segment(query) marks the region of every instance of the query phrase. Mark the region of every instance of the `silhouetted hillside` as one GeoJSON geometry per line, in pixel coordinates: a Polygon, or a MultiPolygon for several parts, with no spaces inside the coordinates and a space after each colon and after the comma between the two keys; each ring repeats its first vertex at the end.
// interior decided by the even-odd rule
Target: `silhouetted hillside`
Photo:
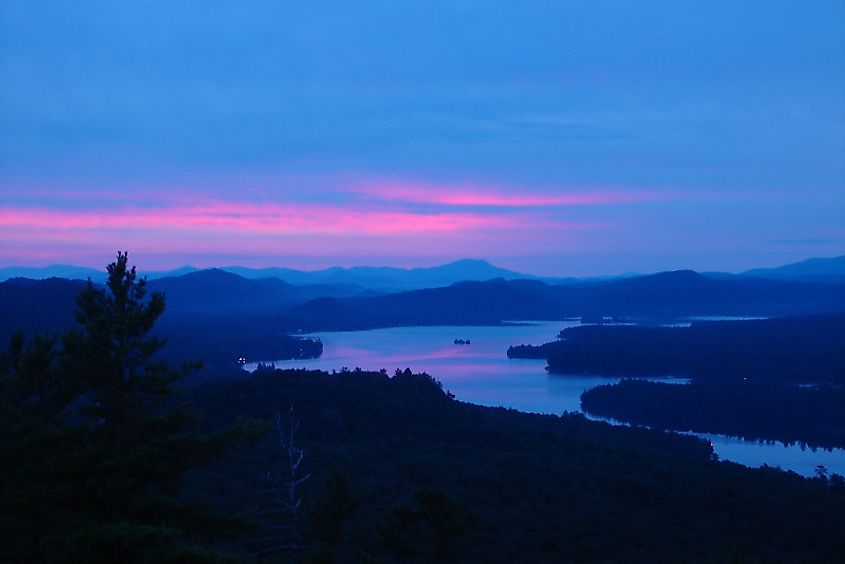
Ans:
{"type": "Polygon", "coordinates": [[[845,448],[845,388],[828,386],[816,388],[742,383],[716,385],[695,383],[687,385],[668,384],[636,380],[623,380],[620,384],[599,386],[582,393],[581,400],[583,410],[591,414],[655,428],[739,436],[748,440],[780,441],[786,443],[802,443],[812,447],[845,448]]]}
{"type": "Polygon", "coordinates": [[[276,313],[287,307],[323,296],[343,297],[360,295],[364,292],[360,287],[348,284],[342,285],[322,284],[318,285],[296,286],[273,277],[250,279],[220,269],[199,270],[182,276],[153,280],[149,284],[151,290],[164,292],[168,298],[169,310],[171,314],[192,313],[200,312],[209,313],[276,313]]]}
{"type": "Polygon", "coordinates": [[[806,281],[813,281],[833,283],[840,283],[845,282],[845,255],[836,257],[824,258],[813,258],[774,268],[761,268],[749,270],[741,274],[745,276],[776,279],[806,281]]]}
{"type": "MultiPolygon", "coordinates": [[[[219,316],[252,317],[258,325],[270,323],[281,331],[358,329],[407,325],[494,324],[511,320],[540,319],[552,320],[570,317],[607,315],[640,318],[663,318],[700,315],[752,316],[777,316],[845,311],[845,285],[749,279],[714,280],[690,271],[679,271],[626,279],[563,285],[551,285],[535,280],[497,280],[458,283],[450,286],[375,296],[360,293],[360,287],[345,285],[294,286],[273,278],[252,280],[219,270],[208,270],[150,282],[150,289],[164,291],[168,297],[168,310],[163,320],[200,313],[219,316]]],[[[57,320],[38,311],[26,325],[35,329],[62,325],[62,312],[72,311],[72,300],[63,301],[61,292],[53,296],[45,285],[31,284],[24,299],[35,303],[45,300],[55,305],[57,320]]],[[[0,284],[0,295],[13,285],[22,286],[8,281],[0,284]]]]}
{"type": "MultiPolygon", "coordinates": [[[[462,281],[483,281],[497,278],[514,279],[540,279],[552,283],[571,281],[576,279],[543,278],[497,267],[484,260],[472,259],[464,259],[433,267],[410,268],[361,266],[348,268],[334,267],[319,270],[307,271],[281,267],[253,268],[238,266],[229,266],[218,269],[251,279],[276,278],[293,285],[350,285],[380,292],[392,292],[448,285],[462,281]]],[[[84,280],[90,278],[95,282],[101,282],[105,279],[102,271],[83,267],[56,265],[47,267],[0,267],[0,281],[14,277],[27,277],[37,279],[52,277],[77,278],[84,280]]],[[[199,270],[192,266],[186,265],[176,269],[164,271],[143,271],[139,272],[152,280],[177,277],[199,270]]]]}
{"type": "Polygon", "coordinates": [[[511,347],[507,355],[516,358],[547,358],[549,371],[564,374],[667,375],[689,376],[699,381],[774,382],[818,383],[823,382],[845,383],[845,314],[741,321],[695,323],[690,327],[586,326],[567,328],[561,332],[561,340],[538,347],[527,346],[511,347]]]}
{"type": "Polygon", "coordinates": [[[768,316],[845,311],[845,285],[833,286],[822,284],[801,284],[770,280],[747,280],[743,279],[715,280],[691,271],[674,271],[645,276],[576,286],[568,298],[567,305],[570,310],[590,315],[655,316],[714,315],[731,315],[768,316]]]}
{"type": "MultiPolygon", "coordinates": [[[[276,313],[285,305],[309,298],[323,289],[297,288],[275,279],[249,280],[221,271],[202,271],[179,277],[150,282],[148,290],[165,292],[166,308],[155,332],[172,342],[163,354],[171,360],[186,361],[202,358],[209,364],[233,364],[239,357],[254,358],[309,358],[321,355],[323,345],[316,341],[287,336],[291,324],[276,313]]],[[[74,324],[76,307],[75,297],[86,283],[55,278],[43,280],[13,279],[0,283],[0,342],[5,346],[12,334],[20,328],[28,336],[47,331],[62,333],[74,324]]]]}
{"type": "Polygon", "coordinates": [[[289,326],[273,316],[265,315],[214,314],[200,313],[189,315],[169,315],[165,313],[158,325],[157,332],[168,339],[168,346],[165,352],[167,358],[175,362],[182,362],[201,359],[208,365],[231,365],[242,356],[247,362],[270,358],[278,360],[320,357],[324,346],[317,340],[290,336],[289,326]]]}
{"type": "Polygon", "coordinates": [[[43,280],[35,280],[16,278],[0,283],[0,346],[5,346],[12,334],[19,328],[29,335],[47,330],[54,331],[63,331],[71,327],[75,321],[74,313],[76,309],[75,298],[77,294],[85,285],[82,281],[57,278],[50,278],[43,280]]]}
{"type": "MultiPolygon", "coordinates": [[[[12,266],[0,268],[0,282],[16,277],[40,280],[54,277],[85,281],[89,279],[96,283],[103,283],[106,278],[105,270],[69,265],[51,265],[44,267],[22,267],[12,266]]],[[[179,276],[196,271],[195,267],[186,265],[175,269],[163,271],[139,271],[139,275],[146,276],[150,279],[179,276]]]]}
{"type": "Polygon", "coordinates": [[[507,281],[501,279],[485,282],[465,282],[442,288],[418,290],[370,298],[346,299],[322,299],[294,307],[286,313],[296,321],[297,326],[312,330],[327,330],[354,329],[403,325],[438,325],[495,324],[505,320],[528,319],[541,319],[560,310],[551,287],[540,282],[523,280],[507,281]]]}
{"type": "MultiPolygon", "coordinates": [[[[291,405],[298,426],[297,445],[305,451],[300,473],[312,475],[300,488],[307,517],[301,532],[323,561],[354,562],[363,559],[386,562],[616,562],[835,561],[845,548],[840,530],[845,525],[844,486],[769,469],[753,469],[710,460],[710,445],[698,439],[644,429],[613,427],[577,416],[545,416],[477,406],[450,399],[432,378],[405,371],[390,377],[385,373],[259,370],[256,374],[197,387],[193,400],[215,429],[250,416],[273,420],[280,411],[287,415],[291,405]]],[[[279,457],[278,437],[271,435],[256,449],[238,453],[190,476],[187,481],[195,497],[208,496],[233,513],[254,507],[265,499],[258,476],[275,468],[279,457]]],[[[267,530],[288,524],[284,519],[258,515],[267,530]]]]}
{"type": "Polygon", "coordinates": [[[355,329],[398,325],[481,324],[524,319],[563,319],[568,317],[609,315],[626,317],[663,318],[702,315],[748,316],[774,316],[845,311],[845,285],[797,283],[768,280],[713,280],[690,271],[677,271],[636,278],[577,284],[552,286],[539,281],[517,280],[498,280],[460,283],[448,287],[406,292],[371,298],[359,298],[315,301],[292,308],[286,313],[296,320],[296,326],[316,330],[355,329]]]}
{"type": "Polygon", "coordinates": [[[312,284],[316,283],[339,284],[353,284],[370,289],[388,292],[393,292],[444,286],[464,281],[484,281],[498,278],[513,279],[524,279],[539,278],[532,275],[520,273],[497,267],[484,260],[470,259],[463,259],[439,266],[407,269],[394,267],[372,267],[364,266],[347,268],[335,267],[313,271],[304,271],[282,268],[251,269],[242,267],[227,267],[223,269],[251,278],[267,276],[273,276],[294,284],[312,284]]]}
{"type": "MultiPolygon", "coordinates": [[[[464,281],[485,281],[500,278],[509,280],[524,279],[540,280],[549,284],[588,284],[642,277],[642,275],[629,273],[616,276],[599,276],[582,278],[566,277],[547,277],[518,272],[498,267],[480,259],[463,259],[432,267],[410,268],[359,266],[346,268],[334,267],[310,271],[281,267],[252,268],[241,266],[226,266],[218,269],[251,279],[275,278],[296,286],[320,284],[339,285],[347,284],[381,292],[393,292],[444,286],[464,281]]],[[[707,277],[717,279],[730,279],[748,277],[810,282],[845,283],[845,256],[824,258],[812,258],[778,267],[753,269],[737,274],[722,272],[706,272],[707,277]]],[[[72,265],[52,265],[45,267],[25,267],[11,266],[0,268],[0,281],[18,277],[40,279],[55,277],[85,280],[90,277],[94,282],[103,282],[105,274],[100,270],[72,265]]],[[[150,270],[138,271],[151,280],[177,277],[200,270],[189,264],[174,269],[158,271],[150,270]]]]}
{"type": "Polygon", "coordinates": [[[225,312],[251,310],[277,310],[296,302],[296,288],[276,278],[251,280],[217,269],[198,271],[181,276],[154,280],[149,283],[150,290],[164,292],[168,297],[169,312],[183,312],[210,311],[225,312]]]}

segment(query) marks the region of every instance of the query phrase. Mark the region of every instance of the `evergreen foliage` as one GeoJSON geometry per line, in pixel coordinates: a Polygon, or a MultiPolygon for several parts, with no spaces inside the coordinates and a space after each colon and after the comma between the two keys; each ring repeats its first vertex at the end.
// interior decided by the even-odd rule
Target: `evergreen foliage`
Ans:
{"type": "Polygon", "coordinates": [[[737,321],[697,322],[688,327],[619,325],[590,325],[566,328],[560,333],[559,340],[538,346],[522,345],[509,348],[507,355],[512,358],[547,358],[549,372],[561,374],[588,374],[637,376],[672,375],[688,376],[699,382],[845,384],[845,314],[836,314],[737,321]]]}
{"type": "MultiPolygon", "coordinates": [[[[314,475],[302,488],[303,505],[312,517],[303,529],[304,544],[317,546],[287,561],[316,562],[650,562],[841,562],[845,541],[840,533],[845,524],[845,489],[834,479],[810,479],[773,469],[753,469],[712,459],[712,447],[704,440],[654,430],[616,426],[590,421],[579,415],[540,415],[479,406],[453,400],[432,377],[403,370],[393,374],[352,370],[329,373],[312,370],[277,370],[267,367],[250,376],[219,381],[192,389],[197,403],[217,425],[226,425],[242,416],[273,417],[280,404],[294,403],[301,426],[296,442],[306,453],[302,471],[314,475]],[[345,485],[330,495],[328,474],[336,469],[345,485]]],[[[198,491],[212,489],[233,512],[248,505],[257,477],[279,453],[278,442],[270,435],[255,449],[243,450],[189,474],[188,479],[198,491]]]]}
{"type": "Polygon", "coordinates": [[[184,472],[210,462],[228,450],[262,435],[264,426],[250,421],[207,436],[192,433],[193,417],[176,403],[171,385],[193,369],[190,365],[176,371],[154,357],[165,343],[150,334],[166,303],[162,294],[146,294],[146,280],[137,278],[135,268],[127,268],[127,253],[118,253],[117,260],[108,266],[107,289],[97,289],[90,282],[77,298],[79,327],[59,338],[39,335],[27,343],[17,334],[0,364],[0,453],[5,463],[0,467],[0,538],[4,562],[213,562],[227,559],[207,546],[206,542],[244,529],[244,522],[207,508],[186,505],[175,496],[184,472]]]}
{"type": "MultiPolygon", "coordinates": [[[[0,562],[131,562],[308,561],[316,562],[711,561],[840,561],[845,548],[840,532],[845,525],[843,480],[822,470],[811,480],[772,469],[752,469],[712,460],[712,448],[705,441],[647,429],[613,427],[567,413],[558,418],[457,402],[434,378],[407,370],[388,372],[281,370],[263,366],[250,377],[230,367],[224,379],[185,389],[207,420],[200,422],[187,413],[173,386],[196,366],[172,369],[159,357],[163,343],[152,331],[164,308],[164,296],[150,292],[120,252],[104,289],[89,284],[78,297],[78,327],[63,335],[41,335],[28,340],[16,332],[0,363],[0,562]],[[279,531],[292,530],[297,549],[254,554],[255,528],[229,541],[225,537],[248,531],[243,516],[255,506],[255,482],[280,460],[288,466],[282,486],[297,482],[297,491],[283,499],[303,513],[274,523],[279,531]],[[301,429],[289,426],[280,452],[278,436],[268,435],[253,448],[234,448],[265,435],[269,425],[249,418],[273,419],[280,405],[295,405],[301,429]],[[214,507],[194,501],[215,498],[214,507]]],[[[826,338],[811,350],[838,350],[835,339],[826,338]]]]}
{"type": "Polygon", "coordinates": [[[617,384],[597,386],[584,392],[581,397],[582,408],[590,414],[611,418],[633,424],[673,430],[723,434],[741,437],[748,440],[779,441],[787,444],[797,443],[814,448],[845,448],[845,388],[832,386],[804,387],[771,384],[729,383],[714,384],[700,383],[681,385],[626,379],[617,384]]]}

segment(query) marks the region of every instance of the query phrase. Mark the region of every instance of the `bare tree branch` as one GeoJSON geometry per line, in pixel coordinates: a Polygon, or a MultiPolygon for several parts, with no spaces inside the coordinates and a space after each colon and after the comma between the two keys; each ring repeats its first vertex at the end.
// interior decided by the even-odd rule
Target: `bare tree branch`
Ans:
{"type": "Polygon", "coordinates": [[[299,551],[318,546],[303,544],[300,523],[301,516],[302,498],[298,488],[311,477],[310,473],[301,475],[299,469],[304,459],[304,451],[296,445],[296,437],[301,423],[294,417],[294,411],[292,403],[285,418],[280,411],[276,418],[275,425],[280,449],[283,455],[279,463],[279,470],[275,473],[268,471],[262,476],[269,486],[258,490],[258,494],[268,497],[269,507],[255,512],[256,516],[271,517],[278,521],[263,527],[268,534],[251,540],[259,546],[253,554],[259,555],[282,551],[299,551]]]}

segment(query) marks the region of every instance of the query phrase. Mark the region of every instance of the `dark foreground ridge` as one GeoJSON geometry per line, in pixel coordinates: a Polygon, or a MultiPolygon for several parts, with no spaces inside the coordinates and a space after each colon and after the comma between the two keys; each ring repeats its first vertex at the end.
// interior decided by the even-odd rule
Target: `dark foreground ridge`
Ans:
{"type": "Polygon", "coordinates": [[[794,474],[717,462],[707,441],[641,428],[617,428],[576,415],[534,415],[458,402],[430,376],[401,370],[391,377],[386,372],[279,370],[262,366],[252,375],[228,364],[186,379],[193,366],[173,369],[157,357],[163,343],[152,331],[165,306],[164,294],[149,291],[122,253],[110,266],[107,288],[86,285],[76,298],[78,325],[60,337],[40,336],[27,340],[18,332],[0,358],[0,549],[1,562],[330,562],[697,561],[836,561],[845,551],[845,481],[839,476],[806,479],[794,474]]]}
{"type": "MultiPolygon", "coordinates": [[[[845,546],[840,530],[845,523],[845,488],[840,481],[812,480],[770,469],[750,469],[734,464],[711,461],[711,446],[699,439],[643,429],[614,427],[575,415],[554,416],[525,414],[511,410],[480,407],[451,399],[431,377],[406,371],[395,374],[353,371],[335,373],[265,368],[250,376],[194,388],[194,401],[211,423],[209,431],[247,417],[271,418],[292,405],[299,425],[298,446],[306,453],[301,471],[312,475],[300,490],[310,518],[303,522],[302,537],[320,545],[310,553],[334,561],[466,561],[663,561],[792,560],[835,561],[845,546]]],[[[237,453],[189,476],[188,482],[194,497],[213,495],[224,506],[247,513],[260,497],[258,477],[278,460],[278,440],[270,435],[258,448],[237,453]]],[[[280,523],[272,519],[263,521],[265,527],[280,523]]]]}

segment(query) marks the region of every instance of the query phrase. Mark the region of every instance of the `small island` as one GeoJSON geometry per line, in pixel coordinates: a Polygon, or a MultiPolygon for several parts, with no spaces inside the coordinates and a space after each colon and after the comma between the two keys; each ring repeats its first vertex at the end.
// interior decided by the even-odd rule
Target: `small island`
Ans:
{"type": "Polygon", "coordinates": [[[452,342],[457,345],[470,345],[471,343],[472,342],[468,339],[457,339],[457,338],[452,342]]]}

